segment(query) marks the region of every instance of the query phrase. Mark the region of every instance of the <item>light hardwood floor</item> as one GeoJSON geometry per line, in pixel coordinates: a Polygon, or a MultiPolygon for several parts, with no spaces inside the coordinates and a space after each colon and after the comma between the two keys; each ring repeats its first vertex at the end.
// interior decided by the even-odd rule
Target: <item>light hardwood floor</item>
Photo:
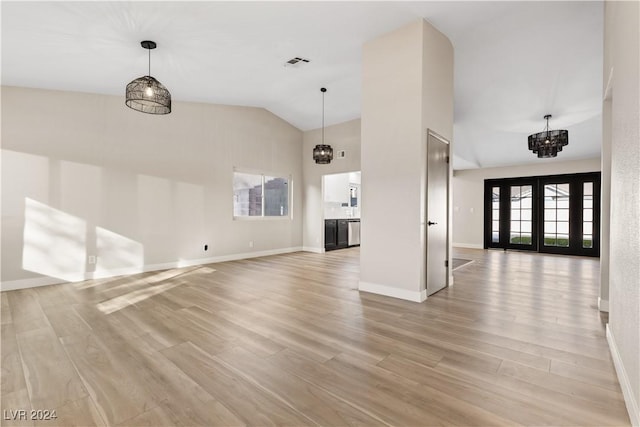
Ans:
{"type": "Polygon", "coordinates": [[[382,425],[405,426],[448,425],[629,425],[628,419],[605,338],[605,319],[596,308],[599,268],[597,259],[496,251],[455,250],[455,256],[476,261],[454,272],[455,285],[419,304],[358,292],[359,248],[321,254],[299,253],[2,293],[2,425],[33,425],[32,421],[6,421],[8,410],[55,409],[58,418],[35,425],[209,426],[218,425],[382,425]]]}

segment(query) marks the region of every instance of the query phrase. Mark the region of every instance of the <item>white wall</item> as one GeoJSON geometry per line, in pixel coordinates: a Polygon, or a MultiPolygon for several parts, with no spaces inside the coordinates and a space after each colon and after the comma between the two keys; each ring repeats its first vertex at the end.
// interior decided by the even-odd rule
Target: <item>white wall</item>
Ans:
{"type": "Polygon", "coordinates": [[[531,176],[600,171],[601,166],[600,158],[583,160],[562,162],[546,162],[543,158],[538,165],[525,165],[509,167],[487,168],[454,171],[453,184],[453,245],[460,247],[482,248],[484,243],[483,233],[484,229],[484,180],[489,179],[531,176]]]}
{"type": "Polygon", "coordinates": [[[452,136],[453,120],[453,47],[447,38],[424,20],[419,20],[368,42],[363,46],[362,137],[362,191],[361,266],[360,289],[421,302],[426,296],[424,285],[425,257],[424,238],[425,185],[426,154],[425,145],[427,129],[431,129],[449,140],[452,136]]]}
{"type": "Polygon", "coordinates": [[[324,175],[323,180],[323,197],[324,219],[341,219],[360,218],[360,206],[361,200],[360,193],[361,189],[360,180],[360,172],[352,172],[324,175]],[[353,188],[356,193],[356,197],[358,202],[355,206],[351,206],[351,191],[353,188]]]}
{"type": "Polygon", "coordinates": [[[610,122],[605,122],[611,137],[603,141],[606,151],[610,143],[611,162],[610,167],[611,181],[609,293],[609,321],[607,333],[617,373],[633,425],[640,425],[640,200],[640,6],[638,2],[606,1],[605,6],[605,38],[604,42],[605,60],[603,76],[607,81],[612,69],[611,100],[605,102],[605,112],[610,101],[610,122]]]}
{"type": "Polygon", "coordinates": [[[323,175],[336,173],[360,171],[361,167],[360,140],[360,119],[325,127],[325,143],[331,145],[334,151],[334,159],[330,164],[324,165],[315,163],[312,157],[313,146],[321,143],[321,129],[316,129],[304,132],[302,157],[304,180],[304,188],[303,195],[304,199],[303,214],[304,218],[303,231],[303,244],[305,251],[324,252],[324,234],[322,180],[323,175]],[[346,150],[346,157],[342,159],[335,158],[337,150],[346,150]]]}
{"type": "MultiPolygon", "coordinates": [[[[600,284],[598,306],[601,311],[608,312],[609,297],[610,235],[611,186],[611,99],[606,99],[603,103],[602,120],[603,124],[601,169],[601,231],[600,254],[600,284]]],[[[604,91],[611,94],[611,91],[607,84],[604,91]]]]}
{"type": "Polygon", "coordinates": [[[324,194],[323,198],[325,202],[349,203],[349,173],[342,173],[338,174],[325,175],[324,180],[324,194]]]}
{"type": "Polygon", "coordinates": [[[2,87],[2,283],[26,284],[79,279],[94,271],[99,275],[128,272],[250,253],[256,254],[291,250],[302,247],[302,132],[264,109],[192,103],[174,102],[172,114],[156,117],[127,109],[122,97],[9,87],[2,87]],[[232,219],[232,167],[291,174],[293,183],[293,219],[242,221],[232,219]],[[87,255],[97,255],[97,265],[86,263],[87,255]]]}

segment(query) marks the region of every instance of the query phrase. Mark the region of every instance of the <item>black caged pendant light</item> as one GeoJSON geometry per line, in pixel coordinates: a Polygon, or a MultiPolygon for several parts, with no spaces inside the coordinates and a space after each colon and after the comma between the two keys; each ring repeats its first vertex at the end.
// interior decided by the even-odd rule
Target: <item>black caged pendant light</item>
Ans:
{"type": "Polygon", "coordinates": [[[568,145],[568,130],[549,130],[549,119],[553,116],[549,114],[544,116],[546,123],[546,127],[544,131],[539,133],[533,134],[528,137],[528,148],[540,158],[548,158],[557,157],[557,153],[562,150],[564,146],[568,145]]]}
{"type": "Polygon", "coordinates": [[[322,93],[322,139],[321,144],[315,146],[313,150],[313,158],[316,164],[329,164],[333,158],[333,150],[331,146],[325,144],[324,139],[324,114],[325,110],[324,105],[324,96],[327,90],[326,88],[321,88],[320,90],[322,93]]]}
{"type": "Polygon", "coordinates": [[[158,46],[155,42],[146,40],[141,42],[141,46],[149,51],[149,74],[138,78],[129,83],[126,87],[126,100],[125,104],[132,109],[145,113],[159,115],[171,113],[171,93],[157,80],[151,76],[150,69],[150,52],[158,46]]]}

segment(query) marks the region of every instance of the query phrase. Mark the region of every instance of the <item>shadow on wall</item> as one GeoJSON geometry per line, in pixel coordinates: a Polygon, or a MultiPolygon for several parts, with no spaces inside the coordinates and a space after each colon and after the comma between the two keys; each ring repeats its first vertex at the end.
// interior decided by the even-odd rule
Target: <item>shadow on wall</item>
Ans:
{"type": "Polygon", "coordinates": [[[87,246],[96,247],[101,256],[97,257],[93,277],[102,277],[118,272],[129,274],[142,272],[144,264],[144,249],[142,244],[133,240],[98,226],[89,234],[86,222],[82,219],[51,207],[45,204],[29,198],[25,198],[24,230],[23,235],[22,268],[25,270],[71,282],[85,280],[87,271],[87,246]],[[91,235],[96,241],[90,242],[91,235]]]}
{"type": "MultiPolygon", "coordinates": [[[[73,281],[138,273],[148,269],[170,268],[178,260],[196,260],[202,258],[201,240],[206,233],[205,220],[205,188],[201,185],[141,174],[2,149],[2,282],[38,279],[30,273],[35,273],[64,281],[73,281]]],[[[218,245],[209,240],[209,248],[214,250],[218,245]]]]}

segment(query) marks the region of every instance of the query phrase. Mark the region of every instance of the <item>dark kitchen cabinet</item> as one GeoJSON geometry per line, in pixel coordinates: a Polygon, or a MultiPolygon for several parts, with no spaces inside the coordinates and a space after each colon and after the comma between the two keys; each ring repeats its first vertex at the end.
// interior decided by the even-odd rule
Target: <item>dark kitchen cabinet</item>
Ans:
{"type": "Polygon", "coordinates": [[[337,248],[344,248],[348,247],[348,220],[339,219],[337,222],[337,248]]]}
{"type": "Polygon", "coordinates": [[[334,220],[325,220],[325,250],[330,250],[337,249],[337,220],[333,219],[334,220]]]}
{"type": "MultiPolygon", "coordinates": [[[[349,223],[355,220],[339,219],[327,219],[325,222],[325,251],[344,248],[349,247],[349,223]]],[[[359,238],[358,243],[359,245],[359,238]]]]}

